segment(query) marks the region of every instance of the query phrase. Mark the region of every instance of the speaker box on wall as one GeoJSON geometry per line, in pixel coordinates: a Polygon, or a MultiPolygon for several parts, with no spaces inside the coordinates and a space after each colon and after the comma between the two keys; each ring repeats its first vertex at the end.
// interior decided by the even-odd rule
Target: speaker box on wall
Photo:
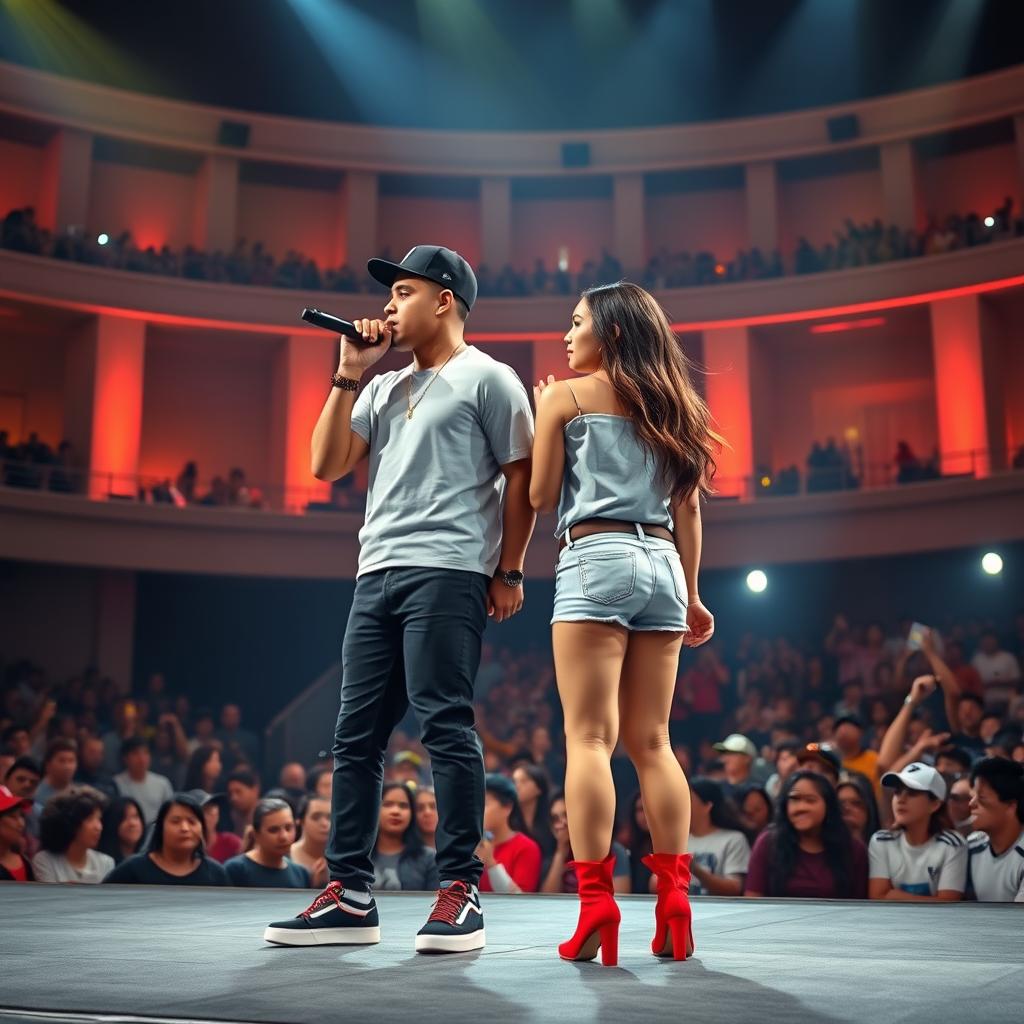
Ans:
{"type": "Polygon", "coordinates": [[[586,142],[574,142],[570,143],[563,143],[561,148],[562,156],[562,166],[568,168],[586,167],[590,165],[590,145],[586,142]]]}
{"type": "Polygon", "coordinates": [[[217,140],[219,145],[237,148],[245,148],[249,142],[250,126],[245,123],[229,121],[221,121],[219,128],[217,140]]]}
{"type": "Polygon", "coordinates": [[[832,142],[840,142],[852,140],[858,138],[860,134],[859,121],[856,114],[849,114],[828,118],[827,123],[828,138],[832,142]]]}

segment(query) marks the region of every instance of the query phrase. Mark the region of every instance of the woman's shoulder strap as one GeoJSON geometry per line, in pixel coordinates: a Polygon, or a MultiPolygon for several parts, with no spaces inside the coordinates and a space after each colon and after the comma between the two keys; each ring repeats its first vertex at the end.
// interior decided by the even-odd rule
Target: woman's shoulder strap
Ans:
{"type": "Polygon", "coordinates": [[[577,409],[577,414],[581,416],[584,414],[577,398],[576,393],[569,381],[565,380],[564,382],[569,390],[577,409]]]}

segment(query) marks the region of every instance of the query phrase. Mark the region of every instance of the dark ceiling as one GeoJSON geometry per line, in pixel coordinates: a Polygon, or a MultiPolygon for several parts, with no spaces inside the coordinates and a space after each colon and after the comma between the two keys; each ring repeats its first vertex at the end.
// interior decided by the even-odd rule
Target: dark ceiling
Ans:
{"type": "Polygon", "coordinates": [[[720,119],[839,103],[975,75],[1024,61],[1024,3],[1014,0],[228,0],[0,0],[0,58],[108,84],[251,111],[376,124],[480,130],[578,130],[720,119]]]}

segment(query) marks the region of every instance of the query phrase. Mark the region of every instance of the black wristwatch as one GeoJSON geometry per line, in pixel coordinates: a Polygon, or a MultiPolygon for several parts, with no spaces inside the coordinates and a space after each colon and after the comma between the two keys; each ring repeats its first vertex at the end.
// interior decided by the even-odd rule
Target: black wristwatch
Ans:
{"type": "Polygon", "coordinates": [[[503,570],[499,569],[494,576],[500,578],[505,585],[510,588],[515,588],[521,586],[524,581],[524,573],[518,570],[503,570]]]}

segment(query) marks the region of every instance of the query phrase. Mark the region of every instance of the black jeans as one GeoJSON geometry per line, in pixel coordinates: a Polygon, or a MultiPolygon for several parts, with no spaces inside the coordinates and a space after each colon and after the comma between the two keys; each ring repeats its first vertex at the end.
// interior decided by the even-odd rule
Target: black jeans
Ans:
{"type": "Polygon", "coordinates": [[[354,889],[369,890],[374,877],[371,855],[377,834],[386,748],[391,734],[411,703],[420,725],[422,739],[431,760],[439,817],[436,839],[439,879],[478,883],[483,865],[474,853],[481,838],[484,797],[484,773],[481,744],[474,728],[473,688],[480,661],[482,636],[486,623],[487,576],[469,571],[400,567],[363,575],[357,582],[343,646],[341,700],[333,750],[332,826],[326,854],[331,879],[354,889]]]}

